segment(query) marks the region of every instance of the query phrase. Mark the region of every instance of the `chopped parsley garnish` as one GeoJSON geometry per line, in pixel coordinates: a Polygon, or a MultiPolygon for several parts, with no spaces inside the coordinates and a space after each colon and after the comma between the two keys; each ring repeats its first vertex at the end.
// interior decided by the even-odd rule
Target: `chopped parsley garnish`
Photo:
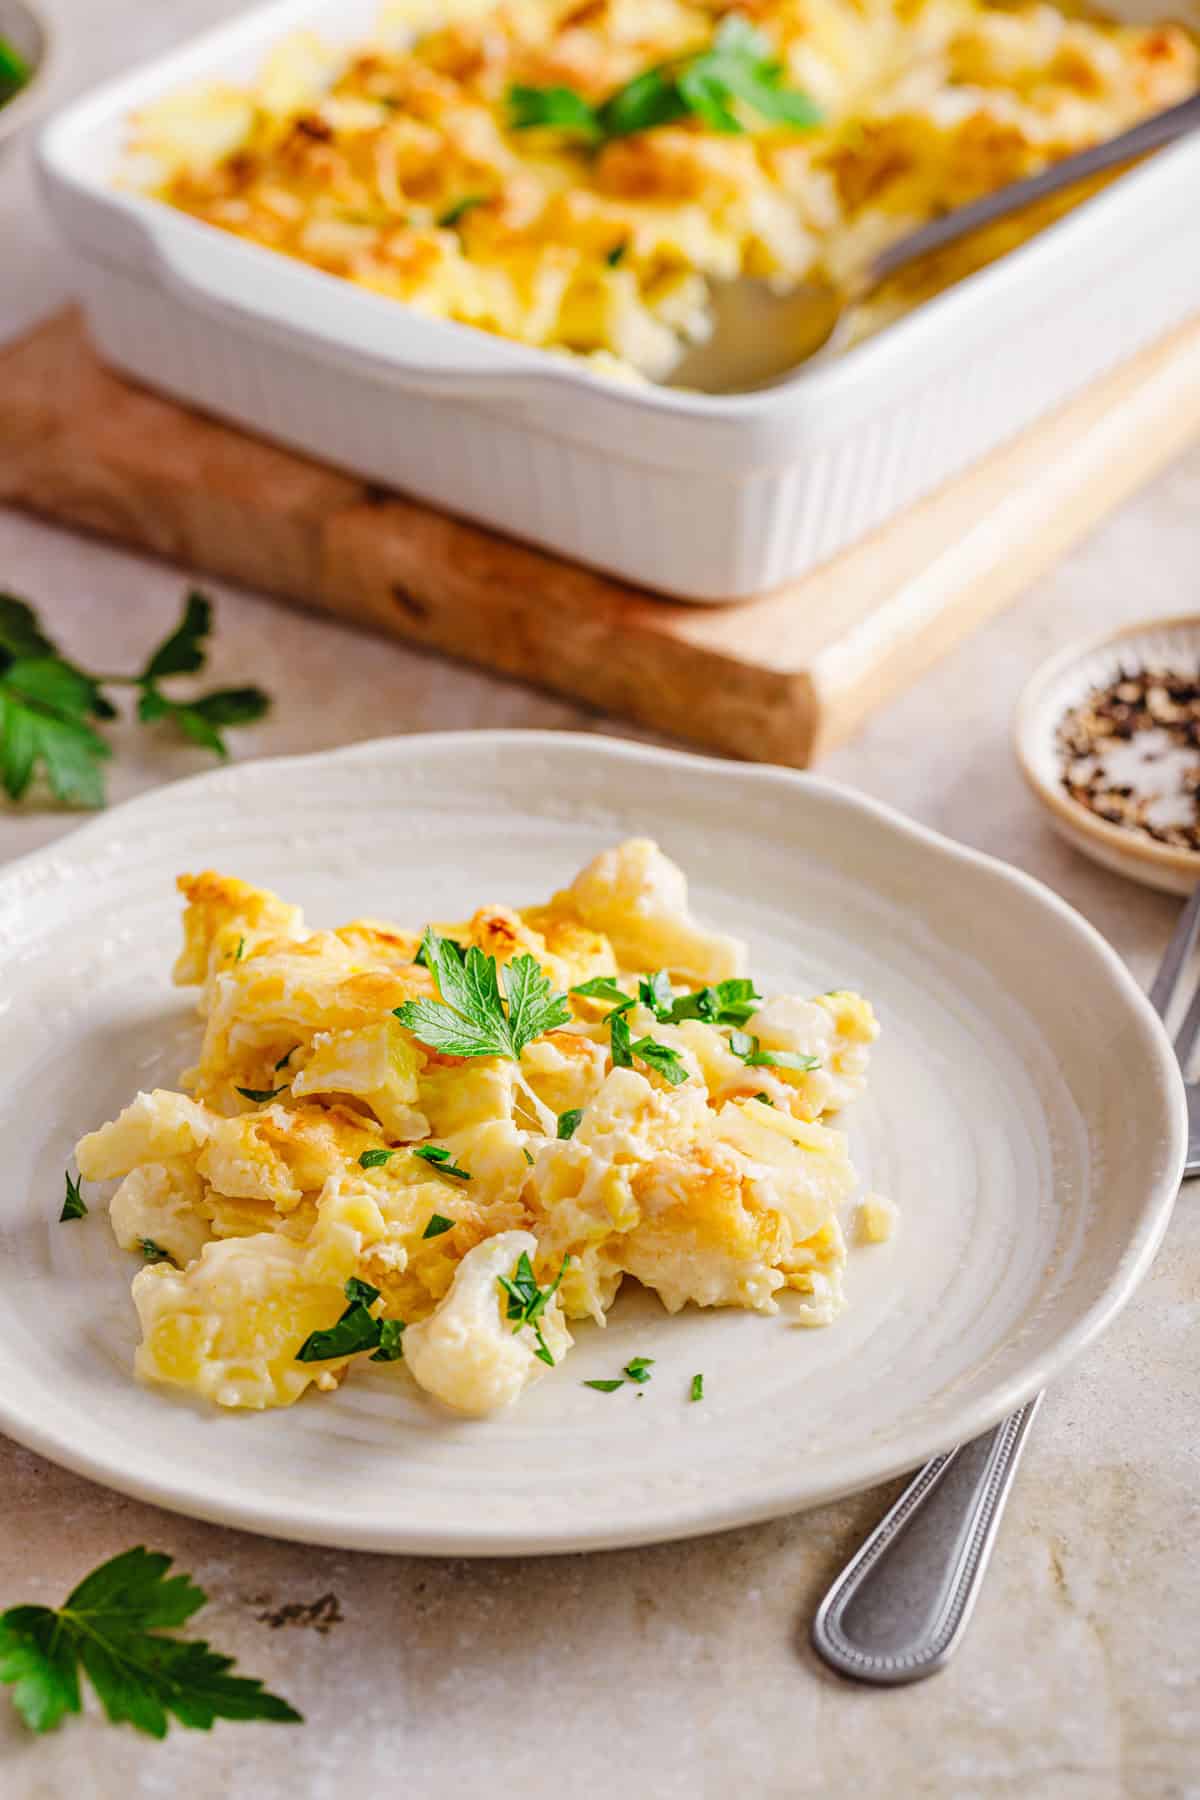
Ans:
{"type": "Polygon", "coordinates": [[[640,977],[638,985],[638,1000],[651,1009],[660,1022],[665,1022],[671,1017],[674,995],[669,976],[666,971],[661,969],[649,975],[640,977]]]}
{"type": "Polygon", "coordinates": [[[357,1160],[362,1169],[367,1170],[383,1166],[398,1152],[394,1149],[380,1148],[372,1148],[362,1152],[357,1160]]]}
{"type": "Polygon", "coordinates": [[[615,979],[609,976],[598,976],[570,989],[571,994],[598,1000],[612,1002],[622,1011],[635,1005],[634,997],[626,994],[615,979]]]}
{"type": "Polygon", "coordinates": [[[357,1277],[351,1277],[345,1284],[344,1292],[349,1304],[333,1327],[312,1332],[296,1353],[299,1362],[316,1362],[373,1351],[372,1361],[398,1361],[402,1353],[400,1340],[405,1327],[402,1321],[379,1319],[369,1309],[381,1297],[378,1289],[357,1277]]]}
{"type": "Polygon", "coordinates": [[[449,229],[455,226],[469,213],[476,208],[487,203],[489,196],[482,193],[468,194],[445,210],[437,219],[438,227],[449,229]]]}
{"type": "Polygon", "coordinates": [[[730,1033],[729,1042],[731,1051],[750,1067],[776,1067],[787,1070],[806,1073],[817,1069],[821,1066],[819,1057],[810,1055],[784,1051],[765,1051],[761,1049],[758,1038],[752,1034],[739,1030],[730,1033]]]}
{"type": "Polygon", "coordinates": [[[742,1025],[757,1010],[762,998],[749,978],[732,978],[682,996],[675,1000],[667,1017],[674,1023],[693,1018],[712,1024],[742,1025]]]}
{"type": "Polygon", "coordinates": [[[235,1091],[240,1095],[255,1104],[264,1104],[269,1102],[285,1091],[285,1086],[281,1086],[270,1089],[255,1089],[238,1086],[235,1091]]]}
{"type": "Polygon", "coordinates": [[[395,1017],[424,1044],[443,1053],[464,1056],[497,1056],[517,1061],[528,1043],[572,1018],[566,995],[553,994],[550,983],[533,957],[523,953],[503,967],[503,1000],[496,960],[472,946],[461,960],[456,949],[429,928],[421,939],[427,967],[434,973],[441,999],[407,1001],[395,1009],[395,1017]]]}
{"type": "Polygon", "coordinates": [[[651,1377],[648,1371],[653,1366],[655,1359],[647,1357],[635,1357],[625,1366],[621,1377],[608,1379],[599,1379],[584,1381],[582,1385],[607,1394],[614,1392],[628,1384],[643,1386],[650,1381],[651,1377]]]}
{"type": "Polygon", "coordinates": [[[702,1373],[698,1373],[693,1376],[690,1387],[690,1401],[694,1403],[704,1399],[704,1377],[702,1373]]]}
{"type": "Polygon", "coordinates": [[[644,1384],[651,1379],[648,1371],[656,1359],[645,1357],[636,1357],[626,1364],[623,1371],[624,1375],[631,1381],[638,1384],[644,1384]]]}
{"type": "Polygon", "coordinates": [[[615,1009],[608,1018],[612,1067],[631,1067],[635,1056],[666,1079],[671,1086],[679,1085],[688,1079],[688,1072],[679,1052],[649,1036],[633,1041],[624,1009],[615,1009]]]}
{"type": "Polygon", "coordinates": [[[507,1297],[506,1317],[513,1325],[514,1335],[527,1325],[533,1329],[537,1343],[534,1354],[547,1365],[554,1366],[554,1359],[546,1343],[540,1321],[546,1307],[561,1283],[570,1258],[565,1255],[557,1276],[545,1290],[538,1285],[528,1254],[522,1251],[511,1278],[498,1277],[499,1284],[507,1297]]]}
{"type": "Polygon", "coordinates": [[[615,1379],[599,1379],[583,1381],[582,1385],[603,1393],[611,1393],[626,1385],[623,1378],[615,1379]]]}
{"type": "Polygon", "coordinates": [[[298,1044],[294,1046],[274,1064],[275,1073],[287,1066],[295,1052],[300,1047],[298,1044]]]}
{"type": "Polygon", "coordinates": [[[784,85],[784,70],[769,41],[743,17],[733,13],[724,19],[707,49],[645,70],[596,107],[566,85],[539,87],[515,85],[507,92],[510,129],[549,128],[579,137],[592,147],[693,116],[720,133],[741,134],[745,129],[740,113],[747,111],[768,124],[806,131],[822,121],[822,112],[805,93],[784,85]]]}
{"type": "Polygon", "coordinates": [[[583,1109],[569,1109],[558,1115],[557,1124],[557,1140],[568,1140],[572,1138],[583,1118],[583,1109]]]}
{"type": "Polygon", "coordinates": [[[175,1265],[175,1259],[172,1254],[151,1238],[145,1237],[139,1239],[139,1245],[145,1264],[155,1264],[165,1262],[175,1265]]]}
{"type": "Polygon", "coordinates": [[[616,268],[622,263],[629,249],[629,240],[623,240],[617,244],[606,254],[605,261],[610,268],[616,268]]]}
{"type": "Polygon", "coordinates": [[[751,1097],[767,1106],[774,1108],[775,1103],[764,1091],[760,1091],[751,1097]]]}
{"type": "Polygon", "coordinates": [[[535,1159],[527,1147],[523,1145],[522,1151],[525,1161],[528,1166],[533,1166],[535,1159]]]}
{"type": "Polygon", "coordinates": [[[65,1222],[86,1216],[89,1210],[81,1192],[82,1178],[78,1177],[73,1179],[69,1172],[65,1172],[65,1196],[58,1222],[65,1222]]]}
{"type": "Polygon", "coordinates": [[[423,1239],[435,1238],[453,1229],[455,1222],[435,1212],[431,1216],[422,1234],[423,1239]]]}
{"type": "Polygon", "coordinates": [[[127,1723],[155,1739],[165,1738],[171,1716],[184,1727],[208,1731],[216,1719],[302,1722],[302,1717],[288,1702],[264,1689],[262,1681],[233,1674],[233,1659],[213,1651],[204,1640],[183,1640],[164,1633],[184,1624],[208,1598],[186,1575],[167,1576],[172,1558],[137,1546],[102,1564],[77,1585],[60,1609],[31,1604],[12,1607],[0,1614],[0,1682],[12,1684],[15,1708],[34,1733],[48,1732],[82,1709],[80,1672],[86,1673],[111,1724],[127,1723]]]}
{"type": "Polygon", "coordinates": [[[436,1169],[438,1173],[463,1181],[470,1181],[472,1177],[469,1172],[454,1163],[450,1150],[429,1143],[413,1147],[412,1154],[427,1162],[436,1169]]]}
{"type": "Polygon", "coordinates": [[[30,81],[32,73],[31,65],[7,37],[0,35],[0,106],[5,103],[30,81]]]}
{"type": "Polygon", "coordinates": [[[234,959],[235,964],[241,962],[245,949],[245,936],[239,938],[233,961],[234,959]]]}
{"type": "Polygon", "coordinates": [[[647,1035],[631,1044],[632,1053],[666,1080],[673,1087],[688,1081],[688,1072],[679,1051],[662,1044],[647,1035]]]}

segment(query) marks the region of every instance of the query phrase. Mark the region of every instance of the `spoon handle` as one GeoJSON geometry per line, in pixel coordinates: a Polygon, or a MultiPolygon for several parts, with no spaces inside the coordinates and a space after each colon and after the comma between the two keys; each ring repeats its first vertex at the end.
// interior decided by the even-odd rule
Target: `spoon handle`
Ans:
{"type": "Polygon", "coordinates": [[[838,1673],[869,1684],[890,1686],[919,1680],[937,1671],[951,1657],[969,1621],[1030,1427],[1042,1398],[1040,1393],[987,1434],[926,1463],[828,1591],[811,1628],[814,1650],[838,1673]]]}
{"type": "Polygon", "coordinates": [[[922,256],[953,244],[973,232],[1090,177],[1158,149],[1200,127],[1200,93],[1146,119],[1124,133],[1054,163],[1033,176],[1019,180],[952,211],[909,234],[883,250],[869,266],[866,286],[870,288],[922,256]]]}

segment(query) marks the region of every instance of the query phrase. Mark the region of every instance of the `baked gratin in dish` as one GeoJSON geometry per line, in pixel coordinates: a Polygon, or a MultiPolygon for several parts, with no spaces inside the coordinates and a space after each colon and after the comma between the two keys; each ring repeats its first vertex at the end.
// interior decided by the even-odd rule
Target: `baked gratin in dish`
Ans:
{"type": "Polygon", "coordinates": [[[175,1091],[145,1092],[76,1147],[82,1181],[119,1181],[109,1211],[117,1242],[139,1259],[131,1290],[141,1327],[137,1374],[236,1409],[289,1406],[311,1387],[331,1391],[369,1358],[460,1414],[484,1414],[513,1403],[530,1381],[560,1368],[578,1320],[601,1325],[627,1277],[654,1291],[671,1314],[687,1306],[748,1308],[819,1328],[841,1310],[848,1237],[865,1245],[889,1236],[894,1211],[884,1196],[859,1196],[844,1134],[829,1121],[862,1090],[877,1026],[869,1003],[851,991],[764,999],[746,971],[744,946],[693,919],[684,875],[651,841],[633,840],[601,854],[547,904],[521,910],[486,904],[468,920],[412,931],[367,918],[330,931],[308,929],[298,907],[214,872],[181,878],[185,938],[174,979],[199,988],[204,1031],[198,1060],[175,1091]]]}
{"type": "MultiPolygon", "coordinates": [[[[375,40],[347,52],[304,33],[280,43],[248,86],[209,85],[148,106],[131,123],[129,181],[195,218],[436,316],[589,362],[620,379],[665,379],[685,348],[711,330],[711,284],[750,275],[787,289],[813,277],[841,284],[880,247],[930,218],[1104,138],[1187,96],[1198,85],[1197,44],[1180,25],[1133,27],[1045,4],[989,5],[977,0],[742,0],[513,0],[508,4],[414,2],[386,9],[375,40]]],[[[911,291],[883,296],[861,325],[869,331],[921,296],[911,291]]],[[[970,248],[938,261],[932,280],[942,286],[979,260],[970,248]]]]}

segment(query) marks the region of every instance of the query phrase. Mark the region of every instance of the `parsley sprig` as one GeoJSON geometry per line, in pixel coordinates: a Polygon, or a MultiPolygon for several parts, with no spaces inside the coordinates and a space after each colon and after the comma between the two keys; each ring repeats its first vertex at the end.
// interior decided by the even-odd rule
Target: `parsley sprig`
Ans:
{"type": "Polygon", "coordinates": [[[302,1722],[302,1716],[285,1700],[267,1691],[260,1680],[232,1674],[233,1659],[213,1651],[206,1642],[164,1635],[184,1623],[206,1603],[207,1595],[185,1575],[166,1576],[173,1559],[138,1546],[104,1563],[77,1585],[61,1608],[20,1604],[0,1614],[0,1681],[12,1685],[14,1705],[31,1729],[40,1733],[55,1729],[66,1715],[82,1711],[80,1671],[86,1673],[111,1723],[127,1723],[155,1738],[164,1738],[172,1717],[185,1727],[208,1731],[216,1719],[302,1722]]]}
{"type": "Polygon", "coordinates": [[[446,1054],[465,1056],[496,1056],[518,1061],[527,1043],[571,1019],[567,996],[553,993],[550,983],[533,957],[523,953],[504,966],[501,978],[496,960],[473,946],[462,955],[457,945],[428,928],[422,937],[421,958],[435,977],[441,999],[407,1001],[395,1009],[396,1018],[424,1044],[446,1054]]]}
{"type": "Polygon", "coordinates": [[[472,1179],[471,1173],[455,1163],[452,1153],[444,1147],[431,1144],[422,1144],[413,1147],[412,1154],[431,1165],[439,1174],[466,1182],[472,1179]]]}
{"type": "Polygon", "coordinates": [[[0,35],[0,106],[7,102],[30,80],[32,72],[30,65],[7,36],[0,35]]]}
{"type": "Polygon", "coordinates": [[[579,137],[591,147],[690,117],[723,134],[743,134],[746,112],[767,124],[807,131],[822,121],[823,114],[809,96],[784,84],[784,71],[768,40],[743,17],[733,13],[723,20],[709,46],[698,53],[646,69],[596,107],[570,87],[512,85],[507,96],[511,129],[548,128],[579,137]]]}
{"type": "Polygon", "coordinates": [[[381,1296],[378,1289],[357,1277],[351,1277],[345,1284],[344,1292],[349,1304],[333,1327],[312,1332],[296,1353],[299,1362],[317,1362],[372,1351],[371,1361],[388,1362],[402,1359],[402,1336],[406,1326],[401,1320],[377,1318],[371,1309],[381,1296]]]}
{"type": "Polygon", "coordinates": [[[562,1281],[570,1258],[565,1255],[557,1275],[547,1288],[542,1289],[538,1284],[527,1252],[522,1251],[511,1278],[500,1276],[497,1281],[507,1297],[506,1317],[513,1325],[514,1336],[526,1325],[533,1329],[537,1344],[534,1354],[548,1366],[554,1367],[554,1358],[545,1340],[541,1320],[547,1306],[562,1281]]]}
{"type": "Polygon", "coordinates": [[[137,713],[142,722],[168,721],[185,737],[224,758],[228,753],[222,730],[262,718],[269,706],[268,696],[256,687],[221,689],[184,701],[168,696],[159,684],[175,676],[193,674],[203,668],[213,609],[207,598],[194,590],[187,595],[182,620],[135,676],[91,675],[70,662],[43,631],[33,609],[22,599],[0,592],[0,785],[14,802],[23,799],[40,769],[54,798],[66,806],[96,808],[106,802],[102,766],[113,752],[92,722],[115,719],[117,710],[102,690],[118,684],[138,690],[137,713]]]}

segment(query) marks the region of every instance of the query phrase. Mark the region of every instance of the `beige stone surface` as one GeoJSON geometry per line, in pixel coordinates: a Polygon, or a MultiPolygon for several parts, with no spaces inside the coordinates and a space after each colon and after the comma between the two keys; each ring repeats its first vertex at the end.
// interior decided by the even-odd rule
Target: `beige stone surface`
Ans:
{"type": "MultiPolygon", "coordinates": [[[[887,1693],[855,1690],[826,1675],[806,1647],[807,1626],[823,1585],[888,1504],[886,1489],[807,1515],[674,1547],[520,1562],[388,1559],[309,1549],[193,1523],[105,1492],[0,1439],[0,1604],[57,1600],[97,1560],[142,1541],[175,1555],[212,1596],[198,1624],[307,1714],[303,1728],[219,1725],[209,1737],[177,1731],[161,1746],[88,1718],[35,1742],[0,1699],[0,1795],[5,1800],[195,1799],[407,1794],[440,1800],[496,1792],[569,1800],[617,1791],[633,1800],[731,1796],[1063,1800],[1197,1800],[1200,1789],[1200,1207],[1186,1189],[1163,1252],[1127,1313],[1044,1405],[968,1642],[947,1672],[919,1687],[887,1693]],[[326,1630],[262,1617],[331,1594],[341,1617],[326,1630]]],[[[1172,470],[1013,608],[876,719],[823,769],[1041,877],[1088,916],[1146,980],[1168,936],[1175,905],[1094,868],[1055,842],[1017,777],[1007,742],[1013,703],[1026,674],[1051,650],[1104,625],[1197,606],[1200,450],[1172,470]]],[[[215,676],[259,679],[277,698],[272,719],[237,738],[240,756],[287,753],[393,732],[497,725],[619,730],[567,706],[219,585],[215,676]]],[[[0,512],[0,586],[33,598],[71,650],[98,667],[131,667],[172,621],[186,575],[0,512]]],[[[70,40],[63,90],[237,8],[228,0],[57,0],[70,40]]],[[[35,213],[25,166],[12,157],[0,169],[0,338],[62,298],[68,279],[35,213]]],[[[114,799],[202,769],[205,758],[122,726],[110,785],[114,799]]],[[[19,856],[71,829],[71,817],[0,811],[0,858],[19,856]]]]}

